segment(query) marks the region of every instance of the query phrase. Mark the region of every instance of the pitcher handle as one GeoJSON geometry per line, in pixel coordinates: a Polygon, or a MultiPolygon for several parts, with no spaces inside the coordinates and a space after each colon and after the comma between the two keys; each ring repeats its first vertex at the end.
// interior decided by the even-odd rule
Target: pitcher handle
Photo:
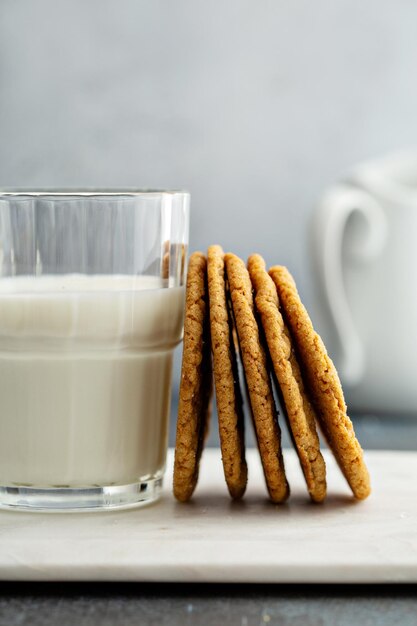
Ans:
{"type": "Polygon", "coordinates": [[[345,288],[342,263],[342,248],[348,220],[355,212],[363,218],[367,229],[365,238],[350,250],[350,255],[359,261],[368,262],[377,257],[383,248],[387,237],[387,227],[385,215],[379,203],[367,192],[347,184],[340,184],[330,189],[324,196],[316,213],[315,228],[315,252],[324,293],[331,313],[341,346],[341,357],[339,367],[341,376],[348,385],[355,385],[362,379],[365,368],[365,351],[354,323],[345,288]]]}

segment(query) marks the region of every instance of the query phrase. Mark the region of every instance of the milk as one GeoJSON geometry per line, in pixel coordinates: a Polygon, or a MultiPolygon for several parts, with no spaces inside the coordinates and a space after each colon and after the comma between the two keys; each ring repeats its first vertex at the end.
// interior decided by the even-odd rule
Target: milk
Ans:
{"type": "Polygon", "coordinates": [[[163,288],[162,280],[151,277],[65,275],[53,276],[2,278],[0,282],[0,484],[40,487],[79,487],[129,484],[161,475],[164,467],[167,440],[173,349],[182,336],[184,288],[163,288]]]}

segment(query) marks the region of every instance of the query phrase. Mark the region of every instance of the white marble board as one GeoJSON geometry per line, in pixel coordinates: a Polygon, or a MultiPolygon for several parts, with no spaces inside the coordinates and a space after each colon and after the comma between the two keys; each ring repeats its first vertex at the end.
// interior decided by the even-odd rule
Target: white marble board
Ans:
{"type": "Polygon", "coordinates": [[[313,583],[318,582],[346,583],[417,582],[417,452],[368,452],[366,456],[372,476],[373,493],[365,503],[354,501],[334,461],[327,455],[329,497],[323,505],[310,505],[296,457],[292,451],[286,451],[285,460],[293,496],[285,506],[274,506],[267,501],[257,451],[248,450],[249,482],[246,498],[240,503],[232,503],[227,495],[223,477],[219,449],[205,450],[200,475],[200,481],[193,502],[185,505],[175,502],[171,494],[172,456],[170,452],[165,492],[161,502],[151,506],[117,512],[81,514],[52,514],[0,511],[0,580],[121,581],[152,581],[313,583]]]}

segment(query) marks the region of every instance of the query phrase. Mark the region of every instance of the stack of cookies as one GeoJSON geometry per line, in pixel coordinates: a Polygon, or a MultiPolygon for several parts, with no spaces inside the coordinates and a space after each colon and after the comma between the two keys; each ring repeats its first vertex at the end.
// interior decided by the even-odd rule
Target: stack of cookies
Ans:
{"type": "Polygon", "coordinates": [[[232,499],[240,499],[245,492],[248,472],[245,457],[243,395],[239,384],[238,363],[240,359],[268,493],[272,502],[281,503],[288,498],[290,491],[286,477],[281,445],[281,434],[272,385],[275,386],[294,446],[298,455],[310,497],[315,502],[322,502],[326,495],[326,466],[320,450],[317,424],[322,432],[356,498],[363,499],[370,494],[370,482],[362,451],[348,416],[342,389],[336,370],[301,301],[293,278],[285,267],[275,265],[267,272],[262,256],[255,254],[249,257],[247,265],[234,254],[225,254],[219,245],[208,248],[207,257],[198,251],[190,256],[187,280],[183,354],[178,413],[174,471],[174,496],[181,501],[189,500],[197,484],[199,464],[208,427],[214,378],[222,459],[226,483],[232,499]]]}

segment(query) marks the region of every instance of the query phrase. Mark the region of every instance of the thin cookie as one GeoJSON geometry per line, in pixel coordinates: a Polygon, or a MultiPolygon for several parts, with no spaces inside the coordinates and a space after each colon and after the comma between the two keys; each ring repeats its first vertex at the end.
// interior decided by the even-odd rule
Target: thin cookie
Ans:
{"type": "Polygon", "coordinates": [[[207,263],[204,254],[197,252],[190,256],[187,279],[184,329],[183,352],[177,424],[175,454],[173,488],[175,497],[182,502],[189,500],[195,488],[198,479],[199,463],[202,451],[210,413],[212,381],[209,322],[207,275],[207,263]]]}
{"type": "Polygon", "coordinates": [[[341,469],[356,498],[364,500],[370,493],[370,478],[364,461],[362,449],[355,435],[352,423],[347,414],[347,410],[340,381],[336,370],[319,335],[315,332],[307,311],[301,301],[293,278],[285,267],[275,265],[269,272],[276,286],[284,317],[294,339],[311,399],[315,407],[321,427],[341,469]]]}
{"type": "Polygon", "coordinates": [[[265,262],[260,255],[254,254],[248,258],[248,269],[255,294],[255,300],[256,308],[260,317],[275,374],[280,388],[294,445],[297,452],[310,496],[313,501],[318,502],[322,501],[326,495],[326,470],[324,460],[320,452],[320,444],[316,429],[316,415],[305,390],[299,366],[292,345],[291,337],[280,313],[277,292],[275,285],[265,268],[265,262]]]}
{"type": "Polygon", "coordinates": [[[270,497],[275,502],[284,502],[289,495],[289,487],[286,479],[281,447],[281,437],[267,364],[266,355],[260,339],[258,325],[255,317],[250,277],[243,261],[231,253],[225,255],[226,272],[230,290],[232,304],[252,413],[262,463],[266,482],[270,497]]]}
{"type": "Polygon", "coordinates": [[[207,256],[211,343],[212,347],[214,376],[220,440],[224,473],[226,482],[231,496],[235,499],[241,498],[245,492],[247,480],[247,466],[245,458],[244,433],[244,418],[241,393],[239,385],[235,350],[232,333],[232,322],[227,303],[225,278],[224,253],[221,247],[217,245],[209,246],[207,256]]]}
{"type": "Polygon", "coordinates": [[[183,285],[184,281],[184,273],[186,257],[186,248],[185,244],[179,243],[172,243],[168,240],[166,240],[163,245],[163,253],[161,267],[161,275],[163,279],[170,279],[170,268],[172,271],[172,275],[176,275],[178,273],[180,285],[183,285]]]}

